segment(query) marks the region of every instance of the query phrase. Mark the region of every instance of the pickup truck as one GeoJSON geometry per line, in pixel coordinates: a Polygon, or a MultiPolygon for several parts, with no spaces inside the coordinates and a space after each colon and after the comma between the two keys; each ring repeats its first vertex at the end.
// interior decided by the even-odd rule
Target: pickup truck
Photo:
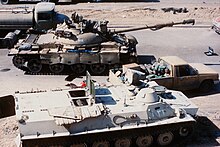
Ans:
{"type": "MultiPolygon", "coordinates": [[[[123,65],[123,73],[129,72],[136,73],[136,76],[133,76],[133,78],[140,78],[143,80],[155,81],[160,85],[164,86],[169,89],[171,89],[183,91],[195,89],[199,89],[202,92],[208,92],[215,86],[213,85],[219,83],[219,74],[215,71],[207,66],[201,63],[188,63],[182,59],[176,56],[166,56],[158,59],[154,64],[146,65],[139,65],[135,63],[123,65]]],[[[135,74],[130,74],[133,75],[135,74]]]]}
{"type": "Polygon", "coordinates": [[[162,85],[168,88],[173,89],[184,91],[187,90],[198,89],[204,92],[210,91],[214,86],[215,83],[216,85],[219,81],[219,74],[215,71],[212,69],[201,63],[188,63],[182,59],[176,56],[166,56],[158,59],[158,61],[148,68],[147,69],[147,74],[148,72],[147,78],[151,80],[155,81],[160,85],[162,85]]]}

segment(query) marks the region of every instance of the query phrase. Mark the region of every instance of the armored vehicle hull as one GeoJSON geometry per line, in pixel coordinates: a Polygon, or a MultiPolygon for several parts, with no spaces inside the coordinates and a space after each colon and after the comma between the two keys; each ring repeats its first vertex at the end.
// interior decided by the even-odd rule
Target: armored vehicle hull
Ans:
{"type": "Polygon", "coordinates": [[[9,56],[14,56],[13,61],[15,66],[21,69],[26,69],[32,73],[42,73],[44,66],[48,73],[62,74],[66,66],[67,67],[73,70],[71,71],[80,74],[85,73],[86,70],[88,70],[94,75],[101,75],[107,71],[108,69],[116,66],[117,67],[123,64],[129,63],[136,62],[137,58],[136,46],[138,42],[134,36],[128,35],[123,34],[123,32],[134,31],[136,30],[147,29],[157,30],[167,26],[169,27],[174,25],[194,23],[194,20],[185,20],[182,22],[163,24],[151,26],[147,26],[136,28],[132,28],[124,30],[113,31],[107,28],[108,21],[96,21],[86,20],[81,16],[73,12],[72,21],[67,21],[63,24],[58,26],[56,30],[51,30],[45,33],[39,34],[39,32],[32,33],[28,35],[26,39],[22,40],[15,48],[10,49],[9,56]]]}
{"type": "Polygon", "coordinates": [[[119,44],[115,42],[110,41],[101,43],[101,44],[88,47],[81,46],[77,47],[73,45],[67,45],[63,46],[59,43],[67,40],[57,40],[53,34],[37,35],[31,34],[25,41],[26,43],[33,39],[37,43],[33,42],[28,44],[24,44],[15,49],[10,50],[9,56],[13,56],[13,63],[17,68],[21,69],[26,70],[32,73],[40,73],[45,72],[57,74],[68,72],[80,74],[85,73],[86,70],[89,70],[92,74],[96,75],[100,75],[106,72],[110,68],[124,64],[128,63],[135,62],[136,58],[136,52],[134,51],[131,52],[128,48],[119,44]],[[45,39],[48,39],[48,36],[50,40],[46,41],[45,39]]]}
{"type": "MultiPolygon", "coordinates": [[[[17,119],[18,119],[20,143],[23,147],[42,146],[78,146],[82,147],[89,146],[97,147],[100,146],[107,147],[112,146],[119,147],[140,146],[138,147],[159,145],[163,146],[178,142],[189,137],[192,132],[195,121],[191,115],[186,112],[184,108],[172,105],[175,103],[167,104],[161,96],[153,90],[151,86],[147,87],[143,90],[134,95],[126,91],[125,86],[117,85],[110,85],[107,87],[100,87],[97,83],[95,88],[93,81],[89,75],[87,75],[86,83],[87,87],[80,87],[73,89],[60,89],[49,91],[18,92],[12,97],[8,96],[0,99],[11,98],[8,102],[8,107],[13,105],[12,98],[16,102],[14,103],[17,119]],[[116,89],[121,87],[121,92],[116,89]]],[[[0,117],[5,117],[9,112],[14,113],[13,111],[6,111],[1,109],[14,109],[11,107],[0,108],[0,117]]],[[[177,101],[181,95],[180,95],[176,97],[177,101]]]]}

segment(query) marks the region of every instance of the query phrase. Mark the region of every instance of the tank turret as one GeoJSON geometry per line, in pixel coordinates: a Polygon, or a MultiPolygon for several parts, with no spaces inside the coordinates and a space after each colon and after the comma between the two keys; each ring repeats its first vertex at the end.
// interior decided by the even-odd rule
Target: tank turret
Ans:
{"type": "Polygon", "coordinates": [[[75,13],[71,16],[72,20],[67,20],[64,24],[57,26],[57,30],[51,30],[44,34],[29,34],[28,37],[14,48],[10,50],[9,56],[14,56],[13,61],[15,66],[21,69],[26,69],[26,71],[33,73],[38,73],[43,72],[43,68],[48,69],[47,72],[58,74],[71,70],[77,74],[81,74],[88,70],[94,75],[101,75],[105,73],[110,68],[118,67],[122,64],[136,62],[137,56],[136,46],[138,43],[137,39],[133,36],[124,34],[122,32],[134,31],[144,29],[158,30],[164,27],[170,27],[175,25],[184,24],[194,24],[194,20],[185,20],[182,22],[162,24],[150,26],[141,27],[137,28],[131,28],[124,30],[119,30],[117,31],[109,29],[107,25],[109,21],[96,21],[86,20],[81,16],[75,13]]]}

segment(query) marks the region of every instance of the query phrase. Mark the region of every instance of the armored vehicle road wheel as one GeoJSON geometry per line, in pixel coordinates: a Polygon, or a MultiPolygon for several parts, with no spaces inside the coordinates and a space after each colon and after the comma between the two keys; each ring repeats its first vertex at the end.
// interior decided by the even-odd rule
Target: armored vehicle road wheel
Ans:
{"type": "Polygon", "coordinates": [[[98,142],[94,142],[92,146],[93,147],[109,147],[110,145],[108,141],[96,141],[98,142]]]}
{"type": "Polygon", "coordinates": [[[28,61],[27,66],[31,72],[37,73],[41,71],[42,67],[42,65],[40,61],[41,60],[36,59],[32,59],[28,61]]]}
{"type": "Polygon", "coordinates": [[[126,138],[122,139],[117,139],[115,143],[115,147],[130,147],[131,143],[131,140],[126,138]]]}
{"type": "Polygon", "coordinates": [[[14,56],[12,60],[13,63],[15,67],[19,68],[23,66],[25,63],[25,59],[23,57],[19,56],[14,56]]]}
{"type": "Polygon", "coordinates": [[[73,144],[69,147],[87,147],[87,145],[85,144],[73,144]]]}
{"type": "Polygon", "coordinates": [[[1,2],[1,4],[5,5],[10,3],[10,0],[0,0],[1,2]]]}
{"type": "Polygon", "coordinates": [[[167,133],[160,134],[157,139],[157,141],[160,146],[164,146],[168,145],[172,142],[173,138],[173,134],[170,132],[165,132],[167,133]]]}
{"type": "Polygon", "coordinates": [[[104,64],[91,64],[90,67],[91,72],[94,74],[95,74],[99,75],[104,73],[106,69],[106,65],[104,64]]]}
{"type": "Polygon", "coordinates": [[[151,145],[153,141],[153,137],[150,135],[146,136],[139,136],[136,141],[137,146],[140,147],[147,147],[151,145]]]}
{"type": "Polygon", "coordinates": [[[190,128],[185,127],[181,127],[179,131],[180,136],[186,137],[187,136],[190,134],[190,128]]]}
{"type": "Polygon", "coordinates": [[[84,64],[74,64],[72,65],[71,66],[71,70],[75,73],[81,74],[85,72],[86,70],[86,65],[84,64]]]}
{"type": "Polygon", "coordinates": [[[64,65],[62,64],[53,64],[49,65],[49,67],[50,71],[57,74],[61,73],[64,69],[64,65]]]}

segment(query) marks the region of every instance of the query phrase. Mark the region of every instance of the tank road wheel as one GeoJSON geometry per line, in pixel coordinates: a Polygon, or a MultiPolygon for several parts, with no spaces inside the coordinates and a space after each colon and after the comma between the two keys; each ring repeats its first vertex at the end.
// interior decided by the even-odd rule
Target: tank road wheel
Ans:
{"type": "Polygon", "coordinates": [[[41,71],[42,67],[42,65],[40,61],[41,60],[36,59],[32,59],[28,61],[27,66],[31,72],[37,73],[41,71]]]}
{"type": "Polygon", "coordinates": [[[49,67],[50,71],[57,74],[61,73],[64,69],[64,64],[53,64],[49,65],[49,67]]]}
{"type": "Polygon", "coordinates": [[[5,5],[10,3],[10,0],[0,0],[2,5],[5,5]]]}
{"type": "Polygon", "coordinates": [[[92,146],[93,147],[109,147],[110,145],[108,141],[96,141],[98,142],[94,142],[92,146]]]}
{"type": "Polygon", "coordinates": [[[19,56],[14,56],[12,60],[13,63],[15,67],[19,68],[23,66],[25,63],[25,59],[23,57],[19,56]]]}
{"type": "Polygon", "coordinates": [[[91,64],[90,67],[90,69],[93,74],[100,75],[104,73],[106,69],[106,65],[104,64],[91,64]]]}
{"type": "Polygon", "coordinates": [[[131,140],[126,138],[124,139],[120,139],[116,140],[115,145],[115,147],[130,147],[131,143],[131,140]]]}
{"type": "Polygon", "coordinates": [[[185,137],[189,135],[190,131],[190,129],[185,127],[181,127],[179,131],[179,135],[183,137],[185,137]]]}
{"type": "Polygon", "coordinates": [[[83,143],[81,144],[73,144],[69,147],[87,147],[87,145],[83,143]]]}
{"type": "Polygon", "coordinates": [[[157,141],[160,146],[164,146],[168,145],[172,142],[173,138],[173,134],[170,132],[165,132],[167,133],[160,134],[157,139],[157,141]]]}
{"type": "Polygon", "coordinates": [[[146,136],[141,136],[137,138],[136,143],[138,147],[147,147],[151,145],[153,141],[153,137],[150,135],[146,136]]]}
{"type": "Polygon", "coordinates": [[[72,65],[71,66],[71,70],[76,73],[81,74],[85,72],[86,70],[86,65],[84,64],[74,64],[72,65]]]}

